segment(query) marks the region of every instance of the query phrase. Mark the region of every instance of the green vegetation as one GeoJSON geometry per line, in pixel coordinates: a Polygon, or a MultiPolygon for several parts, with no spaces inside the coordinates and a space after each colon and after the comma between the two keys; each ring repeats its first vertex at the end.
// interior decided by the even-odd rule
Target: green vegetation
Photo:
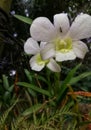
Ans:
{"type": "Polygon", "coordinates": [[[79,76],[73,76],[76,72],[81,66],[81,64],[79,64],[79,65],[72,69],[68,74],[64,81],[58,82],[56,81],[59,81],[59,77],[56,73],[53,77],[53,72],[47,71],[45,74],[45,79],[43,75],[41,77],[39,74],[30,72],[26,69],[25,70],[25,74],[27,81],[19,82],[15,82],[14,84],[10,85],[9,81],[7,76],[3,75],[2,78],[0,86],[1,90],[0,91],[1,94],[0,99],[1,114],[0,115],[0,129],[3,130],[32,130],[65,130],[81,130],[82,128],[86,128],[88,127],[90,122],[91,122],[90,117],[90,103],[91,99],[90,98],[91,94],[86,91],[84,91],[84,95],[78,95],[80,94],[75,95],[74,87],[72,88],[73,84],[74,85],[83,78],[84,78],[91,75],[91,72],[86,72],[80,75],[83,75],[83,77],[79,76]],[[81,105],[83,104],[84,107],[87,107],[89,119],[87,120],[85,116],[85,110],[82,110],[81,105]],[[84,97],[84,103],[82,100],[82,96],[86,96],[87,98],[84,97]],[[54,77],[54,80],[50,79],[54,77]]]}
{"type": "Polygon", "coordinates": [[[77,60],[65,62],[61,64],[61,69],[62,69],[61,73],[54,73],[46,68],[43,71],[39,72],[32,71],[29,65],[29,56],[26,55],[24,51],[24,43],[26,39],[30,36],[29,31],[29,27],[31,26],[33,19],[40,16],[44,16],[48,17],[52,21],[53,15],[57,13],[64,12],[68,13],[70,20],[72,22],[76,15],[82,12],[85,13],[91,14],[91,2],[86,0],[68,0],[25,0],[14,0],[11,5],[11,0],[9,4],[4,0],[0,0],[0,8],[1,6],[0,12],[1,16],[0,17],[0,130],[91,130],[91,46],[91,38],[83,40],[87,43],[89,50],[84,60],[80,60],[76,59],[77,60]],[[11,12],[15,11],[13,15],[7,12],[11,12]],[[4,4],[3,8],[1,2],[4,2],[5,6],[4,4]],[[12,9],[10,11],[10,4],[12,9]],[[72,15],[73,19],[70,19],[72,15]]]}

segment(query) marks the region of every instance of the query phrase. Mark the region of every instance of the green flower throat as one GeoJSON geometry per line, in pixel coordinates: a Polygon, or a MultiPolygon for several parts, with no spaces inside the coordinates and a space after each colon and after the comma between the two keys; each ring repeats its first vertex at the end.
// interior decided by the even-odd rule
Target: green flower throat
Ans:
{"type": "Polygon", "coordinates": [[[72,48],[72,39],[71,38],[61,39],[60,40],[59,38],[55,40],[56,50],[57,51],[62,53],[66,53],[70,51],[72,48]]]}
{"type": "Polygon", "coordinates": [[[37,64],[42,65],[44,65],[48,63],[50,61],[48,60],[43,60],[40,54],[37,54],[36,56],[36,60],[37,64]]]}

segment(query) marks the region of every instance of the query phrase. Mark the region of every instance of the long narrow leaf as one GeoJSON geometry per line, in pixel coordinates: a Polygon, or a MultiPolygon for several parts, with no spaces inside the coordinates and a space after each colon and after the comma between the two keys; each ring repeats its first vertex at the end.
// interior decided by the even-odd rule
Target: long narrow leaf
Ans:
{"type": "Polygon", "coordinates": [[[87,76],[91,76],[91,72],[86,72],[79,75],[80,76],[73,77],[69,83],[71,85],[75,84],[76,83],[84,78],[89,77],[87,76]]]}
{"type": "Polygon", "coordinates": [[[30,25],[32,24],[32,19],[19,15],[14,15],[14,17],[30,25]]]}
{"type": "Polygon", "coordinates": [[[32,82],[32,76],[28,70],[26,69],[24,70],[27,77],[30,83],[32,82]]]}
{"type": "Polygon", "coordinates": [[[29,108],[22,113],[23,116],[28,116],[33,113],[34,113],[39,110],[42,106],[44,104],[37,104],[35,105],[34,105],[29,108]]]}
{"type": "Polygon", "coordinates": [[[29,71],[26,69],[24,70],[27,77],[30,83],[31,83],[34,78],[35,80],[35,78],[44,82],[47,84],[48,84],[48,81],[42,76],[35,74],[30,73],[30,71],[29,71]]]}
{"type": "Polygon", "coordinates": [[[9,88],[9,83],[7,77],[8,76],[2,75],[3,81],[3,85],[6,90],[10,89],[9,88]]]}
{"type": "Polygon", "coordinates": [[[82,64],[78,64],[77,66],[70,71],[64,81],[60,87],[60,93],[58,95],[58,103],[59,103],[63,95],[63,94],[67,88],[67,84],[69,84],[74,75],[77,70],[81,65],[82,64]]]}
{"type": "Polygon", "coordinates": [[[35,91],[48,96],[50,97],[51,96],[49,92],[46,90],[40,88],[34,85],[24,82],[18,82],[17,85],[25,87],[30,88],[33,90],[35,90],[35,91]]]}

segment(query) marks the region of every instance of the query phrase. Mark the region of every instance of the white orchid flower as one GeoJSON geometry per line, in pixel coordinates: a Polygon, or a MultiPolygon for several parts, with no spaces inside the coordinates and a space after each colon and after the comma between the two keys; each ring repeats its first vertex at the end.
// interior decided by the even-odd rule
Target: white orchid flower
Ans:
{"type": "Polygon", "coordinates": [[[60,67],[53,58],[49,59],[43,60],[41,56],[41,50],[44,49],[44,48],[46,44],[45,42],[41,42],[40,45],[40,47],[38,43],[38,42],[32,39],[33,38],[28,38],[24,45],[24,51],[28,54],[32,54],[33,55],[29,62],[32,70],[39,71],[41,71],[45,66],[45,65],[51,70],[55,72],[60,72],[61,71],[60,67]]]}
{"type": "Polygon", "coordinates": [[[43,59],[47,59],[51,57],[55,57],[56,61],[60,61],[71,60],[75,59],[77,57],[83,59],[85,55],[88,51],[88,49],[87,45],[83,42],[80,40],[91,37],[91,16],[90,16],[87,14],[81,14],[77,16],[71,26],[70,28],[70,25],[69,20],[66,13],[60,13],[62,14],[58,14],[54,15],[54,25],[52,24],[48,18],[44,17],[40,17],[35,19],[32,24],[30,28],[30,31],[31,35],[35,40],[40,41],[47,42],[45,49],[43,49],[41,53],[42,53],[42,57],[43,59]]]}

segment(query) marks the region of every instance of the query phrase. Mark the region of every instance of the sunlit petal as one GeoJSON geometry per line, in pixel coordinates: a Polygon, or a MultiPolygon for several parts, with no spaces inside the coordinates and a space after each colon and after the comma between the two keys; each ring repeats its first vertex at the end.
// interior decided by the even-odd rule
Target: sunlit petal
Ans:
{"type": "Polygon", "coordinates": [[[44,68],[45,64],[45,63],[41,65],[37,63],[36,58],[36,56],[33,56],[30,60],[29,62],[32,70],[39,71],[40,71],[44,68]]]}
{"type": "Polygon", "coordinates": [[[88,48],[86,44],[81,41],[77,41],[73,43],[73,48],[74,52],[76,55],[78,57],[82,59],[83,59],[85,55],[88,51],[88,48]]]}
{"type": "Polygon", "coordinates": [[[76,57],[75,53],[71,50],[71,51],[64,53],[60,52],[56,52],[56,61],[63,61],[72,60],[76,58],[76,57]]]}
{"type": "Polygon", "coordinates": [[[40,50],[39,46],[37,42],[31,38],[28,38],[24,45],[24,51],[28,54],[35,54],[39,52],[40,50]]]}
{"type": "Polygon", "coordinates": [[[91,16],[90,16],[86,14],[81,14],[77,16],[72,25],[69,31],[68,35],[74,40],[84,39],[87,38],[91,37],[91,16]]]}
{"type": "Polygon", "coordinates": [[[62,13],[54,15],[54,24],[55,26],[61,33],[66,34],[69,29],[70,25],[69,22],[69,20],[66,13],[62,13]]]}
{"type": "Polygon", "coordinates": [[[48,44],[43,48],[45,49],[42,49],[40,53],[41,53],[42,59],[45,60],[55,56],[55,45],[51,43],[49,44],[48,44]]]}
{"type": "Polygon", "coordinates": [[[60,72],[61,70],[60,66],[58,65],[54,59],[50,59],[50,61],[47,65],[48,68],[54,72],[60,72]]]}
{"type": "Polygon", "coordinates": [[[51,40],[55,38],[56,36],[56,32],[55,28],[51,22],[50,22],[48,18],[44,17],[38,17],[40,18],[36,18],[33,22],[30,28],[30,31],[31,35],[35,40],[40,41],[46,42],[51,40]]]}

